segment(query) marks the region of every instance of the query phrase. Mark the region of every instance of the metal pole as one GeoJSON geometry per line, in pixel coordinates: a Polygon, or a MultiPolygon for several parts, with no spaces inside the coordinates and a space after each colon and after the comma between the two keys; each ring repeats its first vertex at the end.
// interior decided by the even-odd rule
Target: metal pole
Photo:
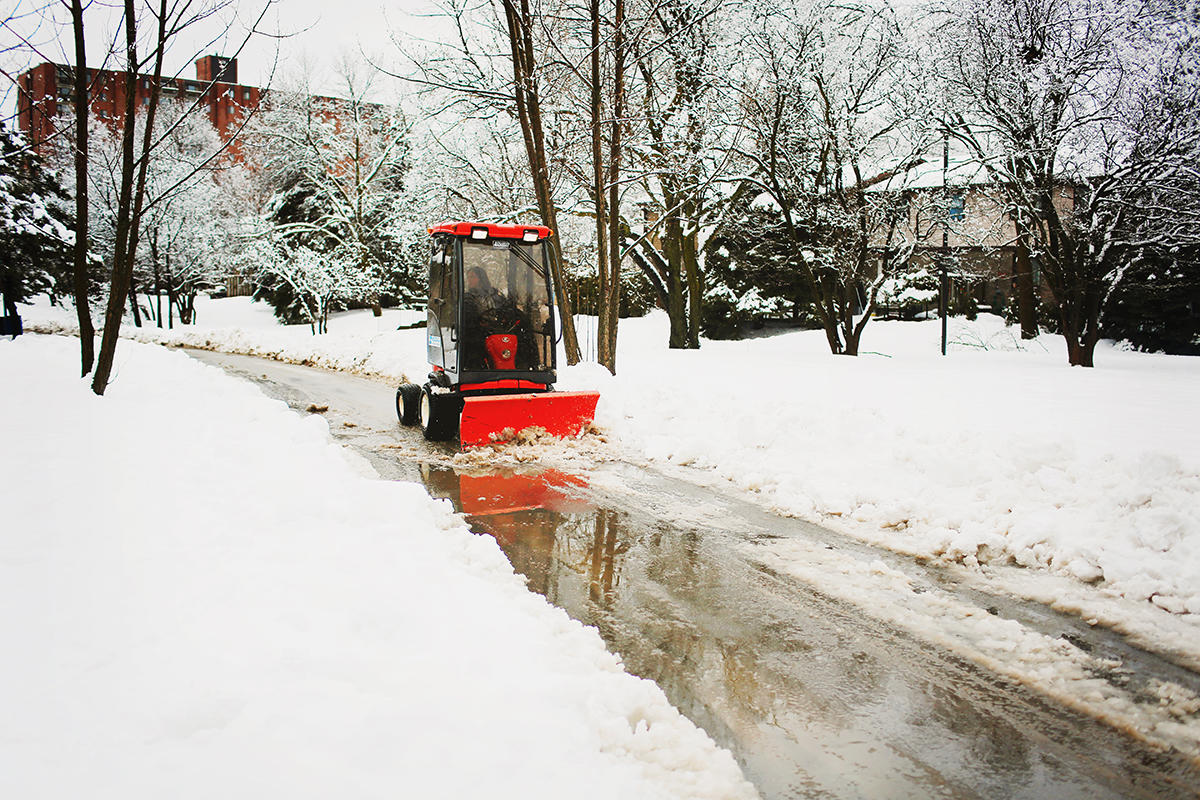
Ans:
{"type": "Polygon", "coordinates": [[[945,357],[947,350],[947,321],[949,306],[949,291],[948,268],[949,254],[948,233],[950,209],[950,197],[948,189],[949,141],[949,133],[947,129],[944,133],[943,152],[943,191],[946,217],[943,226],[942,248],[940,270],[940,293],[939,312],[941,319],[941,354],[945,357]]]}

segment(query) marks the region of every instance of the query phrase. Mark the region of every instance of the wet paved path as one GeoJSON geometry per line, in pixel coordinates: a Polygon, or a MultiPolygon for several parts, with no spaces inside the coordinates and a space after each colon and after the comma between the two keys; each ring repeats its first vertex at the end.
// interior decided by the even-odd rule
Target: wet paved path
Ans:
{"type": "MultiPolygon", "coordinates": [[[[1109,728],[879,621],[807,584],[773,571],[754,550],[780,537],[806,537],[830,549],[871,550],[819,527],[773,516],[749,504],[625,464],[601,464],[590,474],[496,470],[456,472],[448,466],[448,449],[426,444],[418,431],[398,428],[392,408],[394,389],[351,376],[235,356],[194,354],[260,384],[266,392],[302,411],[311,404],[325,405],[332,432],[367,457],[385,478],[424,482],[433,496],[449,498],[477,532],[493,536],[532,588],[599,632],[632,673],[655,680],[678,708],[735,755],[764,798],[1113,798],[1200,797],[1200,779],[1191,764],[1137,744],[1109,728]]],[[[1025,616],[1069,635],[1095,637],[1094,647],[1123,648],[1114,636],[1011,602],[997,613],[1025,616]]],[[[1164,671],[1177,680],[1196,679],[1150,657],[1142,671],[1164,671]]],[[[937,570],[910,564],[926,581],[947,581],[937,570]]],[[[893,554],[871,551],[865,557],[903,560],[893,554]]]]}

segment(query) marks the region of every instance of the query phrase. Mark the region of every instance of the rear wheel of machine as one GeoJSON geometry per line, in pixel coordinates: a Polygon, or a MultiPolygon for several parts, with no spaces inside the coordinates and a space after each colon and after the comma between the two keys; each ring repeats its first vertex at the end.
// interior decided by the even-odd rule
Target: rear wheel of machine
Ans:
{"type": "Polygon", "coordinates": [[[397,413],[400,424],[407,426],[417,425],[420,420],[420,409],[422,389],[419,385],[411,383],[403,383],[398,388],[396,397],[397,413]]]}
{"type": "Polygon", "coordinates": [[[428,383],[421,389],[419,419],[425,439],[432,441],[444,441],[454,437],[458,423],[458,410],[454,396],[447,394],[434,394],[428,383]]]}

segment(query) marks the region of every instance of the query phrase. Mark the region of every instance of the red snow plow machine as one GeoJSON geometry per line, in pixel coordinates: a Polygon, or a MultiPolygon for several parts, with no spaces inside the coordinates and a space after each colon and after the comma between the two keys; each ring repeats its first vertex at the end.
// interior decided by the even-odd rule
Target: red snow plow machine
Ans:
{"type": "Polygon", "coordinates": [[[556,392],[556,336],[553,286],[545,250],[549,227],[459,222],[442,224],[430,229],[432,241],[429,275],[427,349],[431,371],[425,384],[406,383],[399,385],[396,396],[397,413],[402,425],[420,425],[427,440],[446,441],[458,436],[462,449],[509,440],[531,427],[559,437],[575,437],[592,422],[599,395],[595,392],[556,392]]]}

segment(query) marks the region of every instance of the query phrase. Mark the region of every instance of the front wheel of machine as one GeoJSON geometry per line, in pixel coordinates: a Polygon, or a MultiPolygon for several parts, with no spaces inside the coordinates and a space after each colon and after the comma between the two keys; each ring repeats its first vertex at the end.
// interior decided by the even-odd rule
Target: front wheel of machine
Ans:
{"type": "Polygon", "coordinates": [[[426,384],[421,390],[419,418],[424,436],[428,441],[445,441],[451,439],[457,431],[458,423],[458,410],[456,400],[452,395],[433,394],[430,385],[426,384]]]}
{"type": "Polygon", "coordinates": [[[416,425],[420,420],[420,408],[422,389],[418,384],[404,383],[398,387],[396,398],[397,412],[400,423],[406,426],[416,425]]]}

